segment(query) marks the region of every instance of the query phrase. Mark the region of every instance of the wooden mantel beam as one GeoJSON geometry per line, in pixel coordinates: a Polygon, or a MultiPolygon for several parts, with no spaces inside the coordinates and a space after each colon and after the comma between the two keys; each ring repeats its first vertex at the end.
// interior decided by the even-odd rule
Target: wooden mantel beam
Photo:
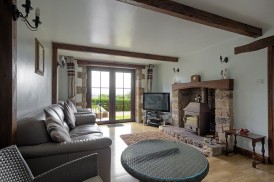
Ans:
{"type": "Polygon", "coordinates": [[[234,49],[234,53],[237,54],[249,52],[255,51],[265,48],[269,47],[274,45],[274,34],[273,36],[267,37],[253,42],[242,46],[237,47],[234,49]]]}
{"type": "Polygon", "coordinates": [[[116,0],[118,1],[137,6],[143,8],[151,10],[179,18],[202,24],[220,29],[228,31],[247,36],[255,38],[261,36],[262,36],[262,29],[257,27],[256,27],[230,19],[214,14],[201,10],[188,6],[169,0],[116,0]]]}
{"type": "Polygon", "coordinates": [[[234,80],[232,79],[223,79],[221,80],[215,80],[205,81],[195,82],[183,83],[173,84],[172,87],[172,91],[183,89],[198,88],[203,88],[216,89],[229,90],[233,90],[234,88],[234,80]]]}
{"type": "Polygon", "coordinates": [[[53,42],[52,45],[58,49],[69,50],[74,51],[85,52],[110,55],[120,56],[137,58],[146,59],[156,60],[161,61],[174,62],[178,62],[179,57],[174,57],[159,55],[143,53],[126,51],[117,50],[101,48],[85,46],[68,44],[62,43],[57,43],[53,42]]]}

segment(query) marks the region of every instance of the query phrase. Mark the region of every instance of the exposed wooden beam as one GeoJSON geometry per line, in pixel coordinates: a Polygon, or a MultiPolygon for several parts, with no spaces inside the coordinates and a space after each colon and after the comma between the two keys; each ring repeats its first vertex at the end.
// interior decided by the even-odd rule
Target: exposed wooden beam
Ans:
{"type": "Polygon", "coordinates": [[[145,68],[145,65],[128,64],[124,63],[110,62],[93,61],[81,60],[77,59],[77,62],[79,65],[94,66],[111,67],[122,68],[137,69],[141,69],[145,68]]]}
{"type": "Polygon", "coordinates": [[[224,79],[222,80],[215,80],[205,81],[195,82],[183,83],[173,84],[172,87],[172,91],[180,90],[181,89],[198,88],[203,88],[218,89],[233,90],[234,88],[234,80],[232,79],[224,79]]]}
{"type": "Polygon", "coordinates": [[[137,6],[143,8],[151,10],[179,18],[206,25],[209,26],[228,31],[247,36],[255,38],[261,36],[262,36],[262,29],[257,27],[256,27],[230,19],[214,14],[201,10],[188,6],[169,0],[117,0],[125,3],[137,6]]]}
{"type": "Polygon", "coordinates": [[[52,104],[58,103],[56,102],[58,101],[57,94],[57,62],[58,48],[54,45],[52,45],[52,104]]]}
{"type": "Polygon", "coordinates": [[[237,54],[249,52],[256,51],[261,49],[266,48],[270,46],[274,45],[274,34],[273,36],[267,37],[253,42],[245,45],[234,48],[234,53],[237,54]]]}
{"type": "Polygon", "coordinates": [[[172,57],[168,56],[158,55],[143,53],[133,52],[117,50],[100,48],[94,47],[84,46],[68,44],[60,43],[55,43],[54,41],[53,45],[59,49],[75,51],[84,52],[94,53],[101,54],[113,55],[118,56],[131,57],[136,58],[147,59],[163,61],[172,62],[178,62],[178,57],[172,57]]]}
{"type": "Polygon", "coordinates": [[[17,43],[16,23],[12,19],[11,11],[11,7],[12,3],[16,3],[16,0],[4,0],[0,2],[0,18],[1,16],[0,25],[0,42],[0,80],[1,84],[0,89],[0,135],[0,148],[6,147],[12,144],[16,144],[16,139],[17,119],[16,121],[17,113],[17,73],[16,69],[17,59],[17,43]]]}
{"type": "Polygon", "coordinates": [[[269,159],[269,163],[274,163],[274,122],[274,46],[270,46],[268,49],[268,62],[267,66],[268,70],[268,147],[269,159]]]}

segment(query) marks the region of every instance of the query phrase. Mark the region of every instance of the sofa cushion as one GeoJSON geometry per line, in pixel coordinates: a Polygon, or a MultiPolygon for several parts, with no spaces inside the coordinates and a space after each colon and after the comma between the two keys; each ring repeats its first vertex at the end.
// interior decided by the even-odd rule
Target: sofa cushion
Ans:
{"type": "Polygon", "coordinates": [[[81,125],[76,127],[69,132],[71,133],[69,133],[71,138],[72,138],[85,135],[96,133],[98,133],[102,135],[102,131],[101,130],[98,126],[97,124],[88,124],[84,125],[81,125]]]}
{"type": "Polygon", "coordinates": [[[66,101],[69,106],[70,106],[74,113],[78,112],[77,111],[77,109],[73,102],[69,99],[66,100],[68,101],[66,101]]]}
{"type": "Polygon", "coordinates": [[[65,118],[64,113],[64,109],[61,105],[57,104],[54,105],[49,106],[49,108],[50,108],[57,114],[61,121],[64,121],[65,118]]]}
{"type": "Polygon", "coordinates": [[[57,142],[64,142],[71,141],[71,139],[68,132],[67,131],[63,126],[62,121],[58,118],[56,118],[50,114],[45,110],[46,117],[46,121],[45,121],[47,128],[47,130],[53,140],[57,142]]]}
{"type": "Polygon", "coordinates": [[[76,119],[73,111],[70,106],[69,106],[67,102],[65,102],[64,105],[64,110],[65,120],[71,129],[75,128],[75,121],[76,119]]]}
{"type": "Polygon", "coordinates": [[[47,131],[47,129],[45,123],[45,114],[43,110],[39,110],[38,112],[32,113],[18,120],[17,125],[17,132],[16,136],[17,142],[17,146],[37,145],[43,143],[52,142],[52,140],[50,136],[47,131]]]}

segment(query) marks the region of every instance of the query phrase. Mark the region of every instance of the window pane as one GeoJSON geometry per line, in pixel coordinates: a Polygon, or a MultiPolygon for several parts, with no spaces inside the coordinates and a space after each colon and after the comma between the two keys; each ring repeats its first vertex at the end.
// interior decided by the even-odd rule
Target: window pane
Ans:
{"type": "Polygon", "coordinates": [[[119,72],[116,72],[116,83],[115,81],[116,85],[116,88],[123,88],[123,73],[119,72]]]}
{"type": "Polygon", "coordinates": [[[131,111],[131,90],[129,89],[124,89],[124,111],[131,111]]]}
{"type": "Polygon", "coordinates": [[[131,88],[131,73],[124,73],[124,88],[131,88]]]}
{"type": "Polygon", "coordinates": [[[102,70],[101,75],[101,87],[108,88],[109,88],[109,72],[103,72],[102,70]]]}
{"type": "Polygon", "coordinates": [[[101,106],[100,110],[101,112],[108,111],[109,111],[109,89],[101,89],[101,99],[100,106],[101,106]]]}
{"type": "Polygon", "coordinates": [[[116,111],[123,111],[123,89],[116,89],[116,94],[115,103],[115,107],[116,111]]]}
{"type": "Polygon", "coordinates": [[[100,87],[100,71],[92,71],[92,76],[91,74],[92,79],[91,86],[94,87],[100,87]]]}
{"type": "Polygon", "coordinates": [[[125,111],[124,114],[124,119],[131,119],[131,111],[125,111]]]}

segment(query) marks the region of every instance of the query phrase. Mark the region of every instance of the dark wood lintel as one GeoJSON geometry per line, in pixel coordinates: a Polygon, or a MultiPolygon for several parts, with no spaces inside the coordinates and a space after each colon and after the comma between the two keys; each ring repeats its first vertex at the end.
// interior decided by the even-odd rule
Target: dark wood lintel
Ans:
{"type": "Polygon", "coordinates": [[[122,68],[137,69],[144,69],[145,67],[145,65],[128,64],[126,63],[111,62],[107,62],[95,61],[81,60],[77,59],[77,63],[80,65],[93,66],[110,67],[122,68]]]}
{"type": "Polygon", "coordinates": [[[175,57],[159,55],[143,53],[126,51],[110,49],[101,48],[78,45],[68,44],[63,43],[59,43],[53,42],[52,45],[58,49],[69,50],[74,51],[85,52],[110,55],[120,56],[137,58],[146,59],[156,60],[161,61],[174,62],[178,62],[179,57],[175,57]]]}

